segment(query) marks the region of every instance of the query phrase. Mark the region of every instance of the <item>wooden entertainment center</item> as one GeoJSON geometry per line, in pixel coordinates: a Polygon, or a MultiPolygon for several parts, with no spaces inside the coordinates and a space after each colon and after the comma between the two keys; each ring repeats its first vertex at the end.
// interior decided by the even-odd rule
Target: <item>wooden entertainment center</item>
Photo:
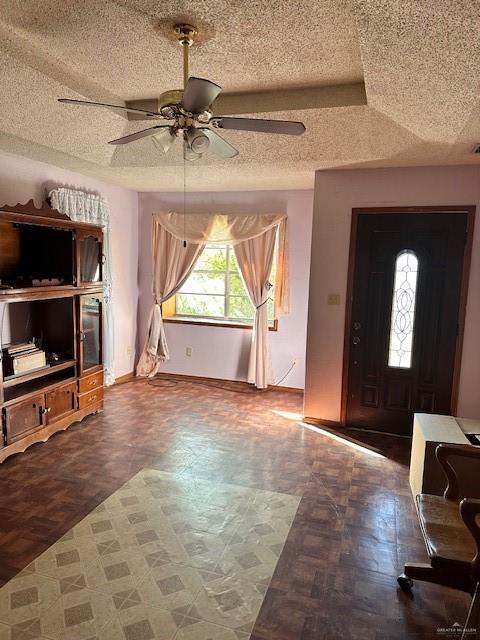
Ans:
{"type": "Polygon", "coordinates": [[[0,463],[9,456],[23,451],[34,442],[44,442],[53,434],[103,408],[102,303],[103,234],[101,227],[73,222],[68,216],[48,207],[38,208],[31,201],[25,205],[0,207],[0,360],[0,402],[2,431],[0,437],[0,463]],[[23,348],[28,350],[29,344],[39,354],[42,365],[18,373],[18,358],[15,363],[17,372],[12,370],[13,357],[9,354],[23,348]]]}

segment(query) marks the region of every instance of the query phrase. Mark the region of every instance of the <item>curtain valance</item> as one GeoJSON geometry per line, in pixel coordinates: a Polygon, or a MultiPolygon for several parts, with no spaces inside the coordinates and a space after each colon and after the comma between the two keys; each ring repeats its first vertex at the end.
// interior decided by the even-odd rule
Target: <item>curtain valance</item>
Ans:
{"type": "Polygon", "coordinates": [[[258,215],[244,214],[186,214],[171,212],[154,212],[154,218],[163,228],[176,238],[194,244],[214,243],[219,244],[228,243],[232,245],[257,237],[281,223],[286,217],[286,213],[256,214],[258,215]]]}
{"type": "Polygon", "coordinates": [[[109,227],[109,212],[107,203],[101,196],[75,189],[60,187],[49,191],[48,195],[52,207],[66,214],[73,220],[109,227]]]}

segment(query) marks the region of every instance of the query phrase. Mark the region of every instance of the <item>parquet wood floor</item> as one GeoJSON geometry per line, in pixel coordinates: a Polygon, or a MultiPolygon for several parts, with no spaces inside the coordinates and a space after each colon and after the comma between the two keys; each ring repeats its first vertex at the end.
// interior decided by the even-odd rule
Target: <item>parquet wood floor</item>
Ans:
{"type": "Polygon", "coordinates": [[[427,561],[408,486],[409,441],[403,439],[351,431],[310,429],[297,423],[303,400],[299,395],[281,392],[242,394],[184,382],[172,387],[155,388],[142,381],[115,387],[107,392],[104,413],[93,416],[0,465],[0,580],[2,584],[18,572],[142,468],[155,468],[211,480],[300,495],[300,506],[252,634],[252,640],[394,640],[450,637],[441,630],[465,619],[467,597],[445,588],[415,583],[413,599],[397,590],[396,579],[405,561],[427,561]]]}

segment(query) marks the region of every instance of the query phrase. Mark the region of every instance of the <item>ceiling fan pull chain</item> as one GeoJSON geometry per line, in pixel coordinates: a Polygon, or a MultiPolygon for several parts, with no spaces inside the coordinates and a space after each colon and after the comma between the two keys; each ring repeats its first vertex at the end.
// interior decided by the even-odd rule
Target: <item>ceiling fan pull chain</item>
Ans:
{"type": "Polygon", "coordinates": [[[183,142],[183,237],[184,235],[183,244],[184,249],[187,247],[186,238],[186,149],[185,144],[186,146],[185,139],[183,142]]]}

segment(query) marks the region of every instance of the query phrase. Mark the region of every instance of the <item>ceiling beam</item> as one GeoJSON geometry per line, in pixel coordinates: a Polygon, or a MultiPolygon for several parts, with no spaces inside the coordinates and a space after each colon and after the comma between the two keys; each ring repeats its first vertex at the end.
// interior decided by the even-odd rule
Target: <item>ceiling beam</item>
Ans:
{"type": "Polygon", "coordinates": [[[214,114],[229,115],[235,115],[268,112],[344,107],[366,105],[367,102],[364,83],[277,90],[268,90],[242,93],[220,94],[214,104],[214,114]]]}

